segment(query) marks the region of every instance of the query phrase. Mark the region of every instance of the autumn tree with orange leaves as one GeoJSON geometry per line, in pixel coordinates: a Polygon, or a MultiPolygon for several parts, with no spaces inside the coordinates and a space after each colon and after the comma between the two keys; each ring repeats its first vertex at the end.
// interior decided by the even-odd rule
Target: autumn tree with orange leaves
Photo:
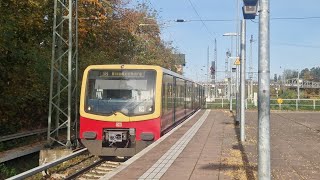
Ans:
{"type": "MultiPolygon", "coordinates": [[[[21,1],[13,0],[0,0],[0,72],[0,136],[15,133],[24,129],[46,127],[48,112],[48,103],[52,41],[53,11],[53,0],[25,0],[21,1]]],[[[175,70],[174,63],[174,57],[175,49],[168,43],[160,39],[160,27],[156,20],[157,13],[145,4],[140,4],[133,8],[126,8],[130,0],[78,0],[78,6],[79,26],[78,30],[79,36],[79,56],[80,72],[83,72],[84,68],[92,64],[152,64],[175,70]]]]}
{"type": "Polygon", "coordinates": [[[174,69],[174,60],[172,55],[175,50],[160,39],[160,28],[156,20],[156,13],[148,8],[145,4],[140,4],[136,9],[120,8],[126,4],[121,1],[115,1],[112,3],[105,1],[89,0],[91,1],[84,1],[79,7],[80,20],[79,23],[79,31],[80,57],[82,57],[81,52],[86,52],[88,48],[92,50],[89,54],[85,53],[80,63],[82,68],[84,68],[91,63],[98,64],[122,63],[125,64],[153,64],[162,66],[167,68],[174,69]]]}

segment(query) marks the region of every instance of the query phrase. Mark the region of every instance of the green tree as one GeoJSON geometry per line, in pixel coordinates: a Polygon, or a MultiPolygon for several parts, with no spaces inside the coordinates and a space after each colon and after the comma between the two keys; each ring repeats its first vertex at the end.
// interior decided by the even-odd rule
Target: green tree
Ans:
{"type": "Polygon", "coordinates": [[[319,82],[320,80],[320,67],[314,67],[310,69],[312,77],[313,77],[313,81],[315,81],[319,82]]]}
{"type": "Polygon", "coordinates": [[[48,64],[51,52],[49,48],[52,31],[52,22],[47,14],[53,14],[49,7],[53,7],[51,1],[32,0],[28,1],[22,1],[4,0],[0,2],[0,32],[1,36],[0,41],[0,68],[1,72],[0,81],[0,102],[0,121],[1,127],[0,134],[5,134],[13,132],[22,127],[36,127],[42,124],[39,120],[45,118],[46,111],[43,106],[47,107],[47,98],[48,90],[47,81],[49,77],[48,68],[48,64]]]}

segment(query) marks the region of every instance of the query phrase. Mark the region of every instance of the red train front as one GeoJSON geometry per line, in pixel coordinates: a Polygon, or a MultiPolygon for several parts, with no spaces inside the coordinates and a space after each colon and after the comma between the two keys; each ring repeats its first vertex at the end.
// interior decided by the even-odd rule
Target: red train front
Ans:
{"type": "MultiPolygon", "coordinates": [[[[173,87],[174,84],[163,84],[164,69],[158,66],[136,65],[97,65],[95,66],[89,66],[84,72],[80,102],[80,137],[81,141],[88,149],[92,154],[100,156],[132,156],[140,151],[154,141],[160,138],[161,133],[170,127],[180,119],[193,112],[199,105],[200,99],[196,96],[190,95],[189,99],[187,97],[187,89],[185,89],[184,108],[179,110],[180,116],[175,118],[174,111],[175,99],[172,92],[176,91],[173,87]],[[189,106],[186,106],[189,100],[189,106]]],[[[201,94],[199,90],[198,94],[201,94]]]]}

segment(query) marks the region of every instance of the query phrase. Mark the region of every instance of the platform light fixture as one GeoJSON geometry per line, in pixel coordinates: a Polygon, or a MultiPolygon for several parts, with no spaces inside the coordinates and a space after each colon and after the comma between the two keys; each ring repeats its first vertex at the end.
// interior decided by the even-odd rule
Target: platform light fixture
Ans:
{"type": "Polygon", "coordinates": [[[258,0],[243,0],[244,4],[243,8],[242,6],[243,14],[244,19],[255,19],[255,18],[257,11],[257,6],[258,0]]]}

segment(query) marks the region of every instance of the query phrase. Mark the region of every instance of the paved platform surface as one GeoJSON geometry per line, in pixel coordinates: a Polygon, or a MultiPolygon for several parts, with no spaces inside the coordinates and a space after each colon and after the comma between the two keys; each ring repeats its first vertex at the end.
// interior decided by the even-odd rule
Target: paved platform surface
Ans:
{"type": "MultiPolygon", "coordinates": [[[[271,167],[272,179],[291,179],[320,180],[320,113],[312,112],[271,112],[270,120],[271,126],[271,167]]],[[[257,127],[258,123],[257,122],[258,116],[257,112],[247,112],[247,127],[246,125],[247,140],[244,144],[243,154],[245,154],[250,162],[256,166],[257,162],[257,134],[258,132],[257,127]]]]}
{"type": "MultiPolygon", "coordinates": [[[[105,176],[103,179],[174,179],[176,180],[185,179],[257,179],[257,124],[258,116],[257,112],[246,112],[246,142],[241,143],[239,139],[239,127],[234,125],[234,118],[228,111],[220,110],[202,110],[170,135],[140,157],[136,157],[129,160],[131,162],[123,166],[117,171],[105,176]]],[[[272,112],[271,117],[271,159],[272,179],[320,179],[320,113],[292,113],[272,112]]]]}

